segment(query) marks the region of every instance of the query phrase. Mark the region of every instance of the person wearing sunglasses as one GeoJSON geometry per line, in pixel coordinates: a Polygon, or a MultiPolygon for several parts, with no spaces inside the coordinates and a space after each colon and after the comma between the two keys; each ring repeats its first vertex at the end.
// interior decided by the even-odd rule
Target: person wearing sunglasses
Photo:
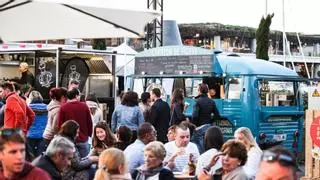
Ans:
{"type": "Polygon", "coordinates": [[[4,128],[0,130],[0,160],[1,164],[0,175],[0,179],[13,180],[30,180],[28,179],[37,180],[49,180],[51,179],[48,173],[39,168],[34,166],[25,160],[26,151],[25,150],[25,140],[20,129],[14,129],[4,128]]]}
{"type": "Polygon", "coordinates": [[[295,180],[297,179],[296,174],[297,169],[296,160],[293,154],[289,151],[281,147],[274,147],[264,152],[262,156],[260,166],[256,176],[256,180],[295,180]]]}

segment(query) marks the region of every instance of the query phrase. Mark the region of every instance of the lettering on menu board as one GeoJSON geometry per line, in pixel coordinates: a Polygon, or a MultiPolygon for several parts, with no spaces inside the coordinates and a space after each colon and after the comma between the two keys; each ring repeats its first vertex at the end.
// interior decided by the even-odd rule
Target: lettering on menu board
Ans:
{"type": "Polygon", "coordinates": [[[186,74],[193,74],[201,72],[199,71],[206,72],[211,72],[212,60],[212,55],[201,55],[199,56],[196,55],[192,56],[179,56],[157,57],[137,57],[135,61],[135,74],[140,74],[144,72],[148,74],[158,74],[162,71],[166,74],[178,74],[182,71],[186,74]]]}

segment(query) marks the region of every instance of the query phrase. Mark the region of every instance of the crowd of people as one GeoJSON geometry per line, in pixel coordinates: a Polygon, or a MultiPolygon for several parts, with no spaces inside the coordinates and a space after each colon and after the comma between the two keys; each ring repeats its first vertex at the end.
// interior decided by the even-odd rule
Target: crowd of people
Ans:
{"type": "Polygon", "coordinates": [[[20,92],[19,86],[11,82],[0,82],[0,96],[3,102],[0,112],[0,121],[2,127],[0,131],[0,179],[18,180],[44,180],[48,179],[59,180],[102,180],[109,179],[116,180],[120,179],[149,180],[168,180],[177,178],[177,175],[185,174],[187,179],[212,180],[220,179],[225,180],[279,180],[284,179],[292,180],[296,179],[296,161],[294,156],[287,150],[280,147],[275,147],[263,152],[259,147],[249,128],[244,127],[238,128],[234,134],[234,138],[226,141],[221,129],[212,123],[220,116],[213,100],[208,97],[209,90],[207,84],[200,84],[198,89],[199,95],[196,100],[193,110],[192,117],[187,117],[183,114],[187,106],[184,100],[184,92],[180,89],[174,89],[170,104],[162,100],[160,89],[155,88],[149,93],[144,91],[140,101],[136,92],[128,91],[122,95],[121,104],[116,106],[109,124],[104,119],[95,94],[89,94],[82,103],[77,81],[70,81],[68,88],[52,88],[49,93],[51,100],[48,105],[44,103],[41,94],[36,91],[30,91],[27,95],[20,92]]]}

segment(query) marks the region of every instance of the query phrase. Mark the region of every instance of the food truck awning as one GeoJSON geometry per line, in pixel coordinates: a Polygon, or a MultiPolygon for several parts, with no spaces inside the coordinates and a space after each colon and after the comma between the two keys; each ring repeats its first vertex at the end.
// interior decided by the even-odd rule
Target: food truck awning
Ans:
{"type": "Polygon", "coordinates": [[[130,0],[43,0],[16,0],[12,1],[6,0],[0,0],[0,20],[1,24],[0,33],[0,38],[6,42],[13,41],[46,40],[51,39],[82,38],[96,38],[119,37],[135,37],[144,36],[144,29],[147,23],[161,15],[159,12],[146,9],[140,9],[134,10],[127,5],[130,0]]]}

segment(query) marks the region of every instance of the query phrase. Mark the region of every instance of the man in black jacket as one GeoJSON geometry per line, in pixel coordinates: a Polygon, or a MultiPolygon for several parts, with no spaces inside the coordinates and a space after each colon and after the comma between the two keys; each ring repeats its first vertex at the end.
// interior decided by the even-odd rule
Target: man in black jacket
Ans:
{"type": "Polygon", "coordinates": [[[64,168],[65,168],[71,164],[71,160],[73,156],[75,149],[74,145],[71,141],[66,138],[61,136],[57,136],[52,140],[47,148],[46,152],[41,155],[35,159],[32,163],[33,164],[38,167],[44,170],[51,176],[52,180],[60,180],[62,179],[61,174],[64,168]]]}
{"type": "Polygon", "coordinates": [[[170,108],[167,102],[165,102],[160,98],[161,94],[161,92],[159,88],[154,88],[151,93],[151,98],[154,102],[154,103],[151,108],[150,118],[150,122],[155,128],[157,132],[157,140],[163,142],[161,143],[165,143],[168,142],[167,137],[167,129],[169,128],[170,118],[170,108]]]}
{"type": "Polygon", "coordinates": [[[27,63],[26,62],[22,62],[19,67],[19,71],[20,71],[22,76],[21,77],[19,83],[20,84],[25,86],[34,87],[34,83],[35,79],[33,74],[29,71],[29,67],[27,63]]]}
{"type": "Polygon", "coordinates": [[[205,124],[211,124],[214,122],[212,121],[220,118],[220,115],[218,109],[217,109],[214,101],[208,97],[208,88],[207,84],[201,83],[198,88],[199,96],[198,96],[193,108],[192,118],[191,122],[197,126],[197,127],[201,126],[205,124]]]}

